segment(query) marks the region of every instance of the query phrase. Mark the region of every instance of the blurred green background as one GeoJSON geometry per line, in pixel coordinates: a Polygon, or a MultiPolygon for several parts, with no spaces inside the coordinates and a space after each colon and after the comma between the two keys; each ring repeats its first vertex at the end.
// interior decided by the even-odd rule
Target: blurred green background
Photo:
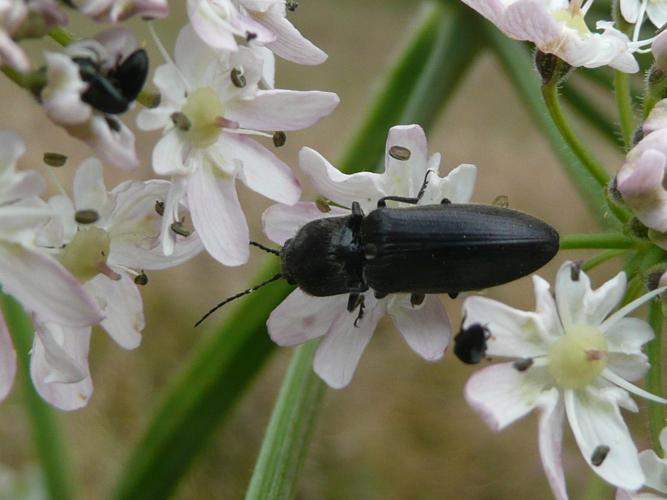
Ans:
{"type": "MultiPolygon", "coordinates": [[[[476,368],[464,366],[448,353],[443,361],[429,365],[412,353],[388,320],[382,323],[366,351],[351,385],[342,391],[328,390],[298,489],[298,499],[412,499],[467,498],[486,499],[545,498],[550,495],[537,450],[537,423],[534,414],[498,434],[491,432],[463,400],[463,384],[476,368]]],[[[100,330],[93,337],[90,359],[95,391],[88,408],[61,416],[82,498],[100,498],[109,491],[168,381],[181,367],[200,338],[226,318],[224,309],[202,329],[193,330],[192,323],[219,300],[247,287],[266,255],[254,251],[249,265],[239,268],[225,268],[203,254],[181,268],[150,274],[150,283],[143,291],[147,324],[142,345],[136,351],[123,351],[100,330]]],[[[510,206],[546,220],[563,233],[596,230],[596,226],[491,54],[482,54],[428,138],[430,153],[443,152],[442,175],[464,161],[480,167],[475,202],[491,203],[497,195],[508,195],[510,206]]],[[[409,33],[419,3],[400,0],[303,0],[291,19],[301,31],[330,55],[327,63],[313,68],[278,61],[276,87],[337,91],[342,102],[333,115],[306,131],[291,133],[279,156],[295,168],[298,149],[308,144],[334,162],[363,116],[381,79],[409,33]]],[[[175,497],[181,499],[242,499],[277,392],[292,351],[280,348],[183,482],[175,497]]],[[[20,161],[21,167],[45,170],[40,159],[44,151],[59,151],[71,157],[68,167],[53,172],[60,182],[69,187],[72,171],[90,152],[47,120],[31,97],[4,79],[0,81],[0,91],[5,104],[0,125],[20,131],[27,140],[29,152],[20,161]]],[[[36,465],[19,386],[0,408],[0,463],[19,475],[32,473],[36,465]]],[[[592,477],[567,430],[564,457],[568,486],[574,498],[582,498],[592,477]]],[[[526,309],[534,307],[530,278],[485,292],[489,296],[526,309]]],[[[270,202],[238,185],[254,239],[267,242],[261,233],[260,215],[270,202]]],[[[186,22],[182,2],[172,2],[173,16],[155,26],[169,50],[180,27],[186,22]]],[[[144,165],[132,178],[151,178],[150,152],[159,134],[137,133],[138,149],[144,165]]],[[[622,158],[592,133],[588,138],[611,172],[618,169],[622,158]]],[[[146,42],[154,68],[162,61],[139,20],[129,23],[146,42]]],[[[563,259],[584,258],[585,253],[566,252],[539,273],[550,281],[563,259]]],[[[461,299],[443,298],[455,328],[459,324],[461,299]]],[[[647,447],[643,413],[633,420],[639,449],[647,447]]],[[[100,28],[71,17],[76,35],[83,36],[100,28]]],[[[592,275],[598,285],[620,267],[607,264],[592,275]]],[[[128,177],[110,167],[105,173],[109,188],[128,177]]],[[[29,45],[35,58],[40,58],[43,45],[29,45]]],[[[133,125],[133,115],[124,120],[133,125]]]]}

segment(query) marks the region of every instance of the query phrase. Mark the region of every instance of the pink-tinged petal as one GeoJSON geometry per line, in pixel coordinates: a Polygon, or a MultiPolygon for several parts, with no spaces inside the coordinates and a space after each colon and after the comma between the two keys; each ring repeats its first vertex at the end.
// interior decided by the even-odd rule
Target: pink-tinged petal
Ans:
{"type": "Polygon", "coordinates": [[[667,494],[667,461],[658,457],[653,450],[646,450],[639,453],[639,461],[643,472],[646,478],[645,481],[644,486],[654,489],[664,494],[667,494]]]}
{"type": "Polygon", "coordinates": [[[637,451],[627,427],[620,413],[617,393],[603,390],[591,390],[565,391],[564,398],[567,416],[573,433],[585,460],[597,474],[612,485],[629,490],[638,490],[643,484],[645,479],[638,460],[637,451]],[[591,460],[598,446],[606,446],[610,449],[601,465],[593,465],[591,460]]]}
{"type": "Polygon", "coordinates": [[[539,315],[535,313],[522,311],[510,307],[502,303],[484,297],[474,296],[465,300],[463,304],[464,326],[466,328],[477,323],[487,327],[491,335],[488,342],[487,354],[491,356],[501,356],[529,358],[546,355],[550,344],[553,340],[551,333],[546,330],[539,315]]]}
{"type": "Polygon", "coordinates": [[[75,204],[77,210],[88,209],[94,209],[101,215],[105,215],[108,198],[107,190],[104,181],[102,164],[95,158],[88,158],[81,163],[74,176],[73,185],[73,192],[75,204]]]}
{"type": "Polygon", "coordinates": [[[146,131],[162,129],[173,124],[171,116],[174,112],[174,108],[164,106],[153,109],[143,109],[138,113],[136,122],[137,126],[140,130],[146,131]]]}
{"type": "Polygon", "coordinates": [[[210,255],[225,265],[236,266],[246,263],[249,256],[249,232],[245,217],[240,205],[236,191],[234,179],[215,178],[211,166],[205,163],[190,177],[187,188],[188,203],[193,224],[205,248],[210,255]]]}
{"type": "MultiPolygon", "coordinates": [[[[183,79],[184,77],[177,67],[171,64],[165,64],[158,67],[155,72],[153,80],[160,92],[161,96],[161,107],[164,106],[168,107],[170,112],[176,111],[185,101],[188,93],[187,88],[183,79]]],[[[166,123],[159,126],[164,127],[166,123]]]]}
{"type": "Polygon", "coordinates": [[[229,25],[223,22],[207,0],[187,0],[187,7],[188,16],[192,25],[198,36],[208,44],[218,50],[233,51],[237,50],[238,46],[229,25]]]}
{"type": "Polygon", "coordinates": [[[540,409],[539,428],[539,445],[541,460],[554,497],[558,500],[567,500],[568,498],[562,463],[562,447],[564,408],[557,389],[553,388],[539,396],[538,405],[540,409]]]}
{"type": "Polygon", "coordinates": [[[606,282],[595,290],[592,290],[586,295],[583,307],[585,311],[587,324],[597,325],[602,323],[605,318],[619,305],[625,293],[627,282],[627,278],[625,272],[620,272],[614,277],[606,282]]]}
{"type": "Polygon", "coordinates": [[[3,29],[0,33],[0,64],[5,64],[20,72],[28,72],[30,69],[30,61],[24,52],[3,29]]]}
{"type": "Polygon", "coordinates": [[[82,327],[98,323],[104,318],[95,299],[89,295],[78,281],[58,262],[50,257],[24,248],[17,244],[3,243],[0,247],[0,281],[7,292],[12,295],[27,309],[37,314],[42,321],[50,321],[65,325],[82,327]]]}
{"type": "Polygon", "coordinates": [[[437,295],[427,295],[421,307],[413,307],[410,302],[410,294],[400,294],[389,299],[388,313],[392,318],[396,327],[413,350],[426,360],[432,362],[441,359],[448,344],[451,334],[451,329],[445,308],[437,295]]]}
{"type": "Polygon", "coordinates": [[[375,208],[378,199],[385,195],[378,187],[381,181],[379,173],[362,172],[350,175],[344,174],[334,167],[316,151],[305,146],[299,153],[299,164],[301,169],[307,177],[317,192],[343,206],[350,207],[355,200],[365,208],[375,208]]]}
{"type": "Polygon", "coordinates": [[[87,121],[93,113],[90,105],[81,101],[81,95],[89,85],[81,80],[78,66],[68,55],[61,53],[45,52],[47,85],[41,90],[40,97],[44,109],[49,118],[58,124],[70,125],[77,124],[87,121]]]}
{"type": "Polygon", "coordinates": [[[545,331],[552,333],[552,341],[556,340],[558,336],[564,334],[560,321],[559,315],[555,299],[550,290],[550,285],[546,280],[534,274],[532,278],[533,283],[536,308],[536,312],[540,317],[545,331]]]}
{"type": "Polygon", "coordinates": [[[16,358],[16,353],[13,346],[12,340],[1,310],[0,311],[0,400],[5,399],[9,393],[12,387],[16,372],[17,365],[16,358]]]}
{"type": "MultiPolygon", "coordinates": [[[[667,193],[662,185],[667,163],[667,158],[662,151],[650,148],[645,150],[640,150],[636,158],[631,159],[632,151],[628,154],[628,159],[617,175],[617,184],[625,202],[631,207],[637,218],[649,227],[662,232],[667,231],[667,193]]],[[[646,148],[650,145],[647,140],[663,136],[662,132],[653,132],[644,141],[640,142],[638,147],[646,148]]]]}
{"type": "Polygon", "coordinates": [[[330,207],[330,212],[324,213],[312,202],[298,202],[293,205],[275,204],[269,207],[262,215],[262,223],[264,232],[268,238],[279,245],[283,245],[289,239],[295,236],[298,230],[310,221],[327,217],[332,217],[349,215],[351,211],[337,207],[330,207]]]}
{"type": "Polygon", "coordinates": [[[267,328],[270,336],[275,343],[281,346],[291,346],[301,344],[315,338],[325,335],[339,316],[351,315],[346,309],[347,301],[347,296],[320,297],[314,297],[306,294],[299,289],[295,289],[271,314],[267,322],[267,328]]]}
{"type": "Polygon", "coordinates": [[[477,169],[475,165],[465,164],[460,165],[453,170],[444,178],[437,177],[437,167],[434,169],[429,161],[429,168],[436,172],[436,175],[430,174],[425,192],[420,204],[424,205],[431,204],[439,204],[445,198],[449,200],[453,203],[468,203],[472,197],[475,186],[477,174],[477,169]]]}
{"type": "Polygon", "coordinates": [[[84,380],[88,374],[86,358],[79,355],[77,336],[85,335],[84,331],[89,331],[90,327],[80,328],[71,328],[53,323],[41,323],[35,320],[35,343],[39,342],[43,348],[43,368],[46,374],[42,381],[46,383],[58,382],[63,383],[75,383],[84,380]]]}
{"type": "Polygon", "coordinates": [[[301,186],[289,167],[270,151],[255,141],[241,135],[223,134],[219,139],[215,147],[221,157],[231,157],[242,162],[242,167],[239,173],[240,180],[247,186],[254,191],[275,201],[290,205],[296,203],[301,197],[301,186]]]}
{"type": "Polygon", "coordinates": [[[358,327],[353,326],[357,316],[357,311],[337,316],[326,335],[317,349],[314,360],[314,370],[331,388],[340,389],[349,384],[360,359],[381,317],[385,315],[386,309],[382,302],[376,302],[374,298],[367,296],[364,317],[357,323],[358,327]]]}
{"type": "Polygon", "coordinates": [[[327,58],[327,54],[309,41],[282,15],[272,9],[270,9],[264,13],[253,13],[255,18],[270,31],[275,34],[275,41],[266,44],[275,54],[285,59],[298,64],[311,65],[315,65],[323,63],[327,58]]]}
{"type": "Polygon", "coordinates": [[[513,363],[502,363],[487,367],[473,374],[467,382],[464,391],[465,399],[482,418],[493,431],[500,431],[515,421],[523,417],[535,408],[549,378],[546,367],[535,364],[526,371],[521,372],[514,368],[513,363]]]}
{"type": "Polygon", "coordinates": [[[103,275],[99,275],[86,283],[86,287],[98,300],[102,305],[103,311],[106,317],[100,324],[118,344],[125,349],[135,349],[141,342],[141,332],[145,325],[144,319],[142,298],[137,287],[129,276],[124,273],[120,273],[121,277],[120,281],[114,281],[103,275]]]}
{"type": "Polygon", "coordinates": [[[16,163],[26,150],[25,142],[19,134],[12,130],[0,130],[0,173],[3,173],[9,169],[13,170],[16,163]]]}
{"type": "Polygon", "coordinates": [[[418,125],[403,125],[392,127],[389,131],[385,147],[385,170],[383,176],[386,180],[388,186],[408,183],[400,192],[388,192],[388,194],[410,196],[416,196],[422,185],[426,174],[428,161],[427,139],[422,127],[418,125]],[[409,151],[409,158],[405,160],[396,159],[392,153],[394,148],[399,148],[409,151]]]}
{"type": "Polygon", "coordinates": [[[225,110],[225,117],[239,123],[242,128],[275,131],[292,131],[307,128],[330,114],[336,107],[340,101],[336,93],[316,91],[273,90],[258,90],[253,99],[231,101],[225,110]]]}
{"type": "Polygon", "coordinates": [[[87,404],[93,390],[92,380],[89,372],[87,360],[91,330],[90,328],[72,328],[67,330],[67,333],[62,340],[62,347],[85,369],[84,377],[81,381],[72,383],[54,382],[45,381],[51,372],[51,367],[46,357],[46,350],[40,339],[41,337],[36,334],[31,357],[31,376],[35,387],[41,397],[54,406],[65,411],[70,411],[82,408],[87,404]]]}
{"type": "Polygon", "coordinates": [[[159,141],[153,150],[152,157],[153,170],[159,175],[183,175],[189,172],[184,163],[189,150],[190,146],[186,139],[185,135],[175,128],[165,134],[159,141]]]}
{"type": "Polygon", "coordinates": [[[134,135],[129,128],[116,118],[98,113],[93,113],[91,119],[84,124],[67,127],[66,129],[69,134],[85,142],[104,162],[123,170],[132,170],[138,167],[139,163],[135,149],[135,140],[134,135]]]}

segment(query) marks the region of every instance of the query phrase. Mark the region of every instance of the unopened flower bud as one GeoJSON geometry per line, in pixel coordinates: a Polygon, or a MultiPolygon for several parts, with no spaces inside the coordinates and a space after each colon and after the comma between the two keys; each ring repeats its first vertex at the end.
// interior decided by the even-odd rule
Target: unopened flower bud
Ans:
{"type": "Polygon", "coordinates": [[[655,66],[660,69],[663,73],[667,71],[667,31],[662,31],[654,40],[652,44],[651,49],[653,55],[655,59],[655,66]]]}
{"type": "Polygon", "coordinates": [[[541,75],[543,85],[546,85],[552,82],[558,83],[566,77],[572,69],[570,65],[553,54],[548,54],[541,51],[537,50],[535,54],[535,65],[539,74],[541,75]]]}

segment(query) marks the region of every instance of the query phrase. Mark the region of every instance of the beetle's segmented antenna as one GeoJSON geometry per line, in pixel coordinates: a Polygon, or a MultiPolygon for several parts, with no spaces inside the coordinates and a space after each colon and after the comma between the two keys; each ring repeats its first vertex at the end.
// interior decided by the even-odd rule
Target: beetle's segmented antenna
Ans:
{"type": "Polygon", "coordinates": [[[196,327],[212,314],[220,308],[228,303],[241,297],[249,294],[266,285],[283,278],[282,274],[279,273],[257,285],[244,291],[230,297],[221,302],[211,309],[201,318],[193,326],[196,327]]]}
{"type": "Polygon", "coordinates": [[[280,256],[280,252],[278,250],[272,249],[261,244],[250,240],[249,244],[258,248],[268,253],[274,254],[275,255],[280,256]]]}

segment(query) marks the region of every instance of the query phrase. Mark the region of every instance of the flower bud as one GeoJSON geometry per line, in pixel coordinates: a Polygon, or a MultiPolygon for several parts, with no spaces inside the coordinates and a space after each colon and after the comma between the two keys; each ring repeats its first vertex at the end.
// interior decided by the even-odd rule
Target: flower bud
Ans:
{"type": "Polygon", "coordinates": [[[667,31],[662,31],[655,39],[652,44],[651,49],[653,55],[655,59],[655,66],[660,69],[664,73],[667,69],[667,31]]]}

